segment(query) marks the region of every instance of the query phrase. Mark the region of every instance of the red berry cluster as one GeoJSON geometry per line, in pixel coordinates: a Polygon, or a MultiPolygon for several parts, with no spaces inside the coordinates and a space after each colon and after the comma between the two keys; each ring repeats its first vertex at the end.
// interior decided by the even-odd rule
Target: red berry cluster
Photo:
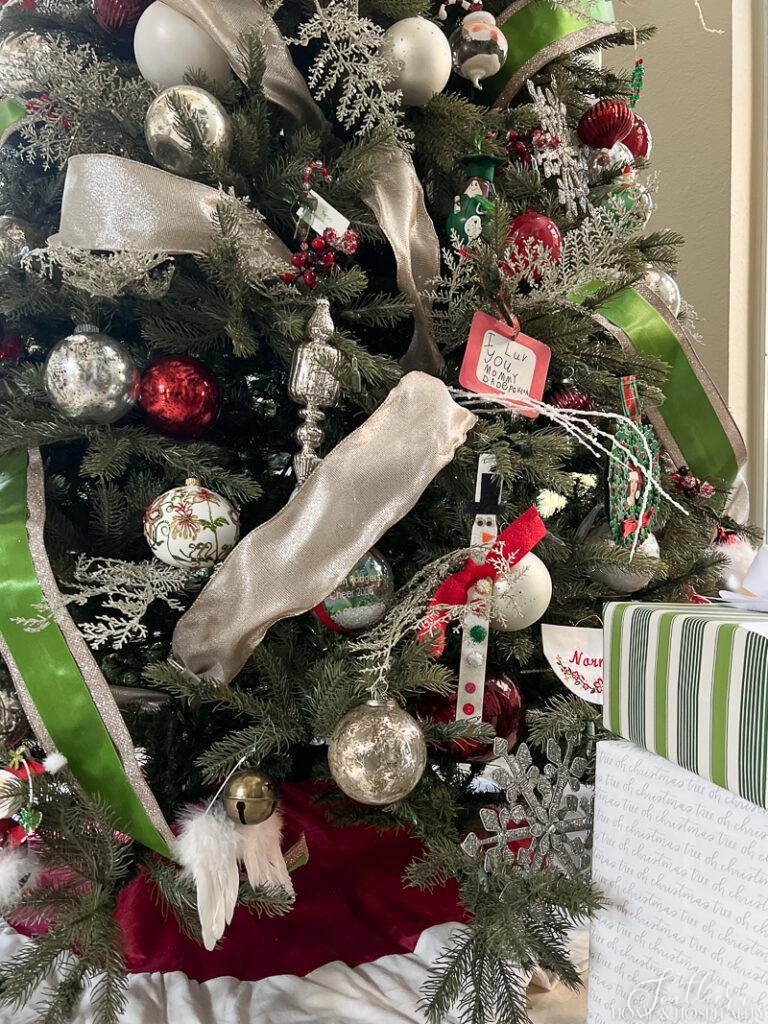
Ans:
{"type": "MultiPolygon", "coordinates": [[[[49,93],[44,92],[35,97],[31,98],[25,101],[25,105],[27,110],[30,115],[38,114],[50,121],[56,120],[57,115],[55,105],[50,98],[49,93]]],[[[62,127],[66,130],[70,130],[72,122],[71,119],[67,114],[61,117],[62,127]]]]}
{"type": "Polygon", "coordinates": [[[510,161],[523,163],[527,165],[531,165],[535,150],[541,152],[546,149],[555,150],[560,147],[562,140],[557,136],[550,136],[539,129],[535,129],[529,133],[521,132],[514,130],[507,131],[506,142],[507,153],[510,161]]]}
{"type": "Polygon", "coordinates": [[[326,165],[323,161],[317,160],[313,160],[307,166],[302,177],[302,184],[305,192],[309,192],[311,187],[312,179],[315,171],[319,171],[323,179],[329,179],[329,173],[326,165]]]}
{"type": "Polygon", "coordinates": [[[715,489],[712,484],[701,480],[692,474],[688,467],[684,465],[671,475],[677,491],[684,494],[689,498],[699,496],[706,498],[712,497],[715,493],[715,489]]]}
{"type": "Polygon", "coordinates": [[[281,280],[286,283],[299,282],[312,289],[317,285],[319,277],[329,275],[336,265],[337,254],[351,255],[356,252],[359,242],[357,232],[349,228],[341,237],[331,228],[327,228],[322,235],[315,236],[310,242],[302,241],[300,245],[300,251],[291,255],[291,264],[294,269],[281,275],[281,280]]]}

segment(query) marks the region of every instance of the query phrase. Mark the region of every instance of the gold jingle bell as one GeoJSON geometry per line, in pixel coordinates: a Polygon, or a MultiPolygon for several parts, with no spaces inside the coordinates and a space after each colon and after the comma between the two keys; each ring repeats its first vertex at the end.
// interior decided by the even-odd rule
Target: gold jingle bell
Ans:
{"type": "Polygon", "coordinates": [[[255,769],[244,769],[235,773],[228,782],[224,792],[224,807],[229,818],[242,825],[255,825],[266,821],[273,813],[277,804],[277,790],[271,779],[264,773],[255,769]]]}

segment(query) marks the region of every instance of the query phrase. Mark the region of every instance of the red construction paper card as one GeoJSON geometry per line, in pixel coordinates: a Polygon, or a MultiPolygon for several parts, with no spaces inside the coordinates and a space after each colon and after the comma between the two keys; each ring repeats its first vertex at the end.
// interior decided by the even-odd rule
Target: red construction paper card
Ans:
{"type": "Polygon", "coordinates": [[[476,393],[497,395],[504,399],[499,403],[529,418],[537,418],[538,412],[521,403],[520,399],[529,397],[539,401],[543,397],[551,354],[548,346],[522,333],[517,333],[513,327],[484,313],[479,312],[474,315],[459,379],[463,387],[476,393]]]}

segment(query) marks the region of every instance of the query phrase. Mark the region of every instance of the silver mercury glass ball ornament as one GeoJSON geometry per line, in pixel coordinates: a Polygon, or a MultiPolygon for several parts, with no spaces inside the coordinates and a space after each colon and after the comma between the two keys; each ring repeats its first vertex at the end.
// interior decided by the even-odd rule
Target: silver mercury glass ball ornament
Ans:
{"type": "Polygon", "coordinates": [[[43,35],[30,31],[9,33],[0,43],[0,64],[4,73],[4,90],[11,94],[39,93],[43,86],[42,76],[39,72],[43,61],[51,52],[51,42],[43,35]]]}
{"type": "Polygon", "coordinates": [[[463,77],[471,81],[475,88],[481,89],[481,81],[498,73],[505,63],[508,51],[508,42],[491,13],[480,10],[467,14],[449,38],[452,53],[454,70],[463,77]]]}
{"type": "Polygon", "coordinates": [[[230,116],[218,100],[204,89],[190,85],[179,85],[163,90],[150,105],[145,118],[145,137],[152,157],[161,168],[178,175],[191,177],[203,171],[203,164],[193,153],[193,148],[188,138],[179,129],[179,113],[188,114],[196,126],[200,142],[207,151],[226,159],[231,152],[233,139],[232,126],[230,116]]]}
{"type": "MultiPolygon", "coordinates": [[[[616,593],[633,594],[647,586],[652,580],[651,574],[632,567],[631,562],[627,567],[608,564],[597,566],[588,573],[595,582],[616,593]]],[[[598,549],[611,550],[617,548],[608,523],[601,523],[590,532],[585,541],[586,546],[598,549]]],[[[650,533],[637,548],[637,554],[647,559],[660,559],[660,549],[655,534],[650,533]]]]}
{"type": "Polygon", "coordinates": [[[589,148],[586,155],[590,176],[596,180],[603,172],[620,170],[629,167],[629,179],[635,181],[637,174],[635,166],[635,159],[629,148],[619,141],[612,148],[594,149],[589,148]]]}
{"type": "Polygon", "coordinates": [[[51,402],[63,414],[78,422],[103,425],[113,423],[128,413],[136,401],[140,379],[138,367],[126,347],[114,338],[100,332],[94,325],[87,324],[76,327],[73,333],[56,344],[47,358],[44,369],[44,383],[51,402]]]}
{"type": "Polygon", "coordinates": [[[332,776],[341,790],[355,801],[365,804],[379,806],[395,803],[409,794],[418,783],[424,771],[427,755],[424,735],[416,720],[393,701],[372,699],[354,709],[339,722],[330,740],[328,750],[328,763],[332,776]]]}
{"type": "Polygon", "coordinates": [[[679,316],[682,305],[682,299],[680,290],[676,281],[670,274],[653,268],[649,268],[642,279],[648,287],[670,310],[675,317],[679,316]]]}
{"type": "Polygon", "coordinates": [[[25,220],[11,215],[2,215],[0,219],[0,242],[9,244],[15,256],[20,258],[30,247],[30,237],[35,234],[33,226],[25,220]]]}

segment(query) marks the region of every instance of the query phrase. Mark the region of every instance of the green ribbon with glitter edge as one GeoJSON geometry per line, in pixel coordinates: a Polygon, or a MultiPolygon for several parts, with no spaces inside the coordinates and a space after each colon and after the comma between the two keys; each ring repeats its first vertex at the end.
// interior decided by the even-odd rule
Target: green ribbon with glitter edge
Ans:
{"type": "Polygon", "coordinates": [[[15,124],[27,117],[27,110],[23,102],[13,97],[10,97],[0,102],[0,137],[4,136],[7,131],[15,124]]]}
{"type": "Polygon", "coordinates": [[[119,756],[79,669],[56,622],[52,621],[40,632],[30,633],[11,619],[31,615],[35,606],[47,603],[37,578],[27,536],[27,486],[28,458],[26,450],[16,450],[0,457],[0,564],[2,571],[0,590],[0,631],[31,698],[57,750],[67,757],[69,767],[84,790],[105,800],[113,811],[119,827],[139,842],[172,860],[168,846],[151,821],[131,785],[119,756]]]}
{"type": "MultiPolygon", "coordinates": [[[[707,372],[701,367],[697,374],[674,332],[655,308],[631,287],[617,293],[594,310],[624,333],[638,354],[657,358],[669,366],[669,375],[662,389],[665,398],[658,411],[684,457],[685,463],[695,476],[730,487],[736,478],[740,468],[738,458],[721,419],[710,401],[699,375],[707,372]]],[[[599,290],[600,284],[596,283],[582,289],[580,295],[573,295],[574,301],[582,301],[586,294],[599,290]]]]}
{"type": "Polygon", "coordinates": [[[570,36],[581,32],[595,22],[611,24],[615,22],[612,0],[584,0],[585,15],[580,16],[547,0],[532,0],[504,20],[503,14],[498,16],[499,25],[508,43],[508,53],[503,67],[497,74],[483,81],[482,94],[483,102],[495,100],[502,92],[509,81],[543,50],[555,43],[564,42],[570,36]]]}

